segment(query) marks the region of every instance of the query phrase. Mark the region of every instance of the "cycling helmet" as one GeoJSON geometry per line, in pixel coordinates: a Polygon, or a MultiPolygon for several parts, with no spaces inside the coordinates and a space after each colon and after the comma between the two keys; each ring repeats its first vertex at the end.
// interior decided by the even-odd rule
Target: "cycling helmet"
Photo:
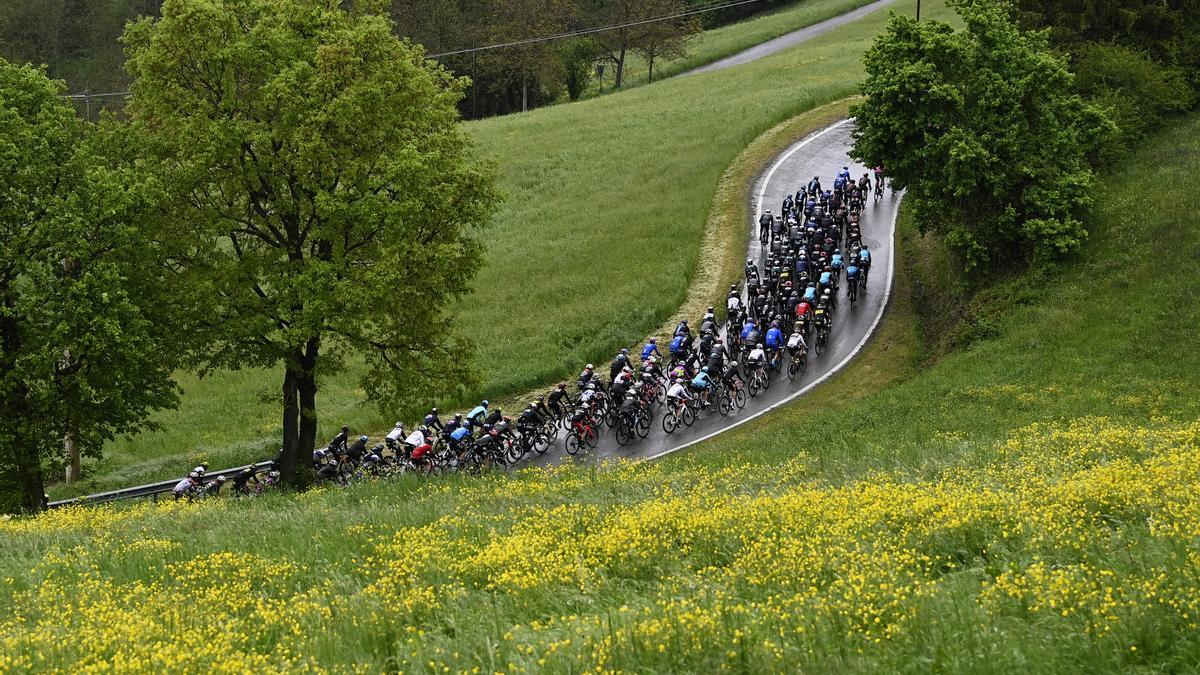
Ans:
{"type": "Polygon", "coordinates": [[[651,381],[653,376],[649,373],[643,373],[642,376],[642,380],[645,381],[651,381]]]}
{"type": "Polygon", "coordinates": [[[593,364],[589,363],[588,363],[585,368],[585,370],[591,370],[594,368],[593,364]]]}
{"type": "Polygon", "coordinates": [[[841,252],[840,248],[835,248],[834,253],[835,254],[840,254],[841,252]]]}
{"type": "Polygon", "coordinates": [[[657,363],[657,357],[656,357],[652,355],[648,359],[648,363],[653,364],[657,363]]]}
{"type": "Polygon", "coordinates": [[[778,328],[779,326],[779,324],[777,320],[773,321],[772,322],[771,327],[774,328],[778,328]]]}
{"type": "Polygon", "coordinates": [[[651,337],[648,342],[650,343],[648,344],[655,344],[657,343],[657,339],[653,337],[651,337]]]}
{"type": "Polygon", "coordinates": [[[824,290],[823,294],[824,296],[828,296],[831,295],[831,290],[827,288],[827,289],[824,290]]]}
{"type": "Polygon", "coordinates": [[[623,367],[622,372],[630,373],[632,372],[632,368],[628,366],[624,366],[626,367],[623,367]]]}
{"type": "Polygon", "coordinates": [[[714,307],[712,306],[708,306],[707,308],[707,312],[711,314],[712,313],[714,313],[714,307]]]}
{"type": "Polygon", "coordinates": [[[809,288],[815,288],[816,284],[813,282],[809,282],[807,286],[809,288]]]}
{"type": "Polygon", "coordinates": [[[588,383],[587,388],[594,391],[596,387],[595,383],[588,383]]]}
{"type": "Polygon", "coordinates": [[[736,292],[737,288],[736,284],[731,284],[730,287],[730,291],[732,292],[736,292]]]}
{"type": "Polygon", "coordinates": [[[627,348],[623,348],[620,350],[620,354],[622,355],[626,355],[630,352],[629,351],[627,348]]]}
{"type": "Polygon", "coordinates": [[[813,180],[819,180],[819,176],[814,176],[813,180]]]}
{"type": "Polygon", "coordinates": [[[435,407],[431,409],[431,414],[437,415],[438,413],[438,408],[435,407]]]}
{"type": "Polygon", "coordinates": [[[454,418],[452,418],[456,421],[461,421],[463,417],[463,413],[455,413],[454,418]]]}
{"type": "Polygon", "coordinates": [[[709,367],[707,365],[703,367],[702,366],[701,372],[706,373],[710,372],[709,371],[709,367]]]}
{"type": "Polygon", "coordinates": [[[218,483],[222,483],[226,482],[227,478],[223,475],[219,475],[216,480],[218,483]]]}
{"type": "Polygon", "coordinates": [[[760,343],[756,343],[756,348],[759,349],[763,349],[763,345],[760,341],[760,343]]]}
{"type": "Polygon", "coordinates": [[[343,432],[347,432],[349,431],[349,427],[347,425],[343,425],[341,428],[342,433],[343,432]]]}
{"type": "Polygon", "coordinates": [[[427,426],[423,425],[422,425],[417,429],[422,433],[428,433],[429,430],[427,426]]]}
{"type": "Polygon", "coordinates": [[[267,473],[268,477],[272,479],[278,479],[281,475],[279,471],[275,470],[273,470],[267,473]]]}
{"type": "Polygon", "coordinates": [[[566,389],[567,386],[566,383],[560,383],[557,385],[557,389],[561,390],[566,389]]]}
{"type": "Polygon", "coordinates": [[[746,264],[748,265],[752,265],[753,264],[753,260],[751,258],[747,258],[746,260],[746,264]]]}
{"type": "Polygon", "coordinates": [[[369,437],[365,435],[360,435],[359,440],[360,441],[366,443],[369,439],[369,437]]]}

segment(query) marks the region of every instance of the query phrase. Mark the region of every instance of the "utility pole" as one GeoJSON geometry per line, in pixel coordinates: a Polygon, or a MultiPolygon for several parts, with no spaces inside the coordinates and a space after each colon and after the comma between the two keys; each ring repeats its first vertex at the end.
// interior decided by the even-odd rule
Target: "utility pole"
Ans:
{"type": "Polygon", "coordinates": [[[921,0],[916,0],[916,21],[919,22],[920,20],[920,16],[921,0]]]}

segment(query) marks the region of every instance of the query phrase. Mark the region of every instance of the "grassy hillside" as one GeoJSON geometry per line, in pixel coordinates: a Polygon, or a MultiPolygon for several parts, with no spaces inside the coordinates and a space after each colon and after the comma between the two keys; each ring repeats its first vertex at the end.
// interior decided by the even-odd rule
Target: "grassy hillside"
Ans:
{"type": "MultiPolygon", "coordinates": [[[[728,25],[708,30],[696,35],[689,44],[687,56],[671,61],[655,61],[655,82],[726,57],[785,34],[817,23],[871,3],[875,0],[844,0],[834,3],[805,0],[728,25]]],[[[645,85],[649,74],[647,63],[636,54],[628,54],[626,62],[624,89],[645,85]]],[[[604,94],[611,92],[613,75],[610,66],[606,72],[604,94]]],[[[599,95],[599,83],[591,81],[587,95],[599,95]]]]}
{"type": "MultiPolygon", "coordinates": [[[[1059,272],[1015,278],[995,293],[972,300],[957,351],[927,363],[914,284],[899,286],[892,315],[865,356],[814,397],[662,462],[524,472],[518,475],[390,483],[253,501],[60,511],[32,520],[0,520],[0,670],[75,669],[109,663],[127,668],[312,669],[527,672],[631,671],[848,672],[1187,672],[1197,670],[1200,599],[1200,435],[1197,375],[1189,356],[1199,350],[1200,200],[1190,186],[1200,166],[1200,117],[1155,138],[1101,187],[1091,238],[1077,258],[1059,272]]],[[[906,224],[902,265],[927,270],[926,247],[906,224]]]]}
{"type": "MultiPolygon", "coordinates": [[[[494,399],[545,384],[576,370],[583,362],[605,359],[659,327],[683,301],[697,268],[702,235],[719,177],[739,151],[765,130],[794,115],[851,94],[861,73],[858,58],[887,19],[884,11],[797,48],[737,69],[691,77],[571,105],[548,108],[468,125],[484,156],[496,158],[507,198],[493,228],[484,233],[488,243],[487,260],[477,279],[475,292],[459,309],[460,329],[478,343],[485,397],[494,399]]],[[[103,462],[86,464],[87,480],[50,489],[55,498],[168,478],[201,459],[227,466],[263,458],[265,447],[278,437],[277,393],[281,380],[273,371],[221,372],[205,380],[183,375],[183,406],[157,416],[164,430],[110,443],[103,462]]],[[[354,367],[350,373],[322,380],[319,407],[322,438],[329,438],[344,421],[358,431],[388,428],[396,419],[365,403],[354,367]]],[[[940,1],[926,9],[934,16],[947,13],[940,1]]],[[[842,0],[814,0],[809,7],[833,6],[842,0]]]]}

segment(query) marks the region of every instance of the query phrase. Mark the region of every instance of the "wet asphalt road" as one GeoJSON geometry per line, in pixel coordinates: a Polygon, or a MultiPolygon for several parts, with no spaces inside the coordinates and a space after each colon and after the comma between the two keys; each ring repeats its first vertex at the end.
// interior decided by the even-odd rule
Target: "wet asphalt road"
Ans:
{"type": "MultiPolygon", "coordinates": [[[[811,349],[807,371],[794,381],[788,382],[785,373],[773,378],[769,390],[749,399],[744,410],[735,410],[724,418],[715,412],[702,414],[692,427],[678,429],[668,436],[660,426],[664,407],[658,406],[649,436],[622,447],[616,442],[614,430],[603,429],[598,447],[572,458],[563,449],[563,432],[545,455],[526,460],[533,465],[545,465],[568,461],[627,458],[649,459],[659,457],[710,437],[759,415],[800,395],[831,375],[858,351],[881,318],[889,292],[893,274],[892,243],[894,224],[901,197],[890,192],[883,199],[868,203],[861,217],[863,239],[873,255],[869,287],[852,309],[846,297],[846,284],[842,284],[829,347],[819,357],[811,349]]],[[[778,215],[785,194],[796,191],[817,174],[825,188],[829,189],[838,170],[847,165],[856,181],[867,169],[849,158],[851,122],[844,121],[799,141],[774,160],[757,182],[752,197],[756,223],[758,215],[767,208],[778,215]]],[[[763,258],[757,238],[757,225],[748,223],[751,232],[749,256],[757,259],[761,270],[763,258]]],[[[607,376],[608,363],[597,363],[597,371],[607,376]]],[[[630,353],[640,353],[641,345],[630,345],[630,353]]],[[[701,317],[692,317],[697,326],[701,317]]]]}
{"type": "Polygon", "coordinates": [[[750,62],[801,43],[847,23],[861,18],[877,10],[892,4],[896,0],[877,0],[877,1],[846,13],[783,35],[727,57],[677,75],[679,77],[718,70],[750,62]]]}

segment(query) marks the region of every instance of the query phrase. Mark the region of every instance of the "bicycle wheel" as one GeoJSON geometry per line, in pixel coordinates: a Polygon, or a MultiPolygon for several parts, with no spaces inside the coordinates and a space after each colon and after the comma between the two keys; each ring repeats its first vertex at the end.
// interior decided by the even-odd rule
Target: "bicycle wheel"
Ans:
{"type": "Polygon", "coordinates": [[[615,436],[618,444],[622,446],[626,445],[634,438],[634,431],[630,422],[626,419],[622,419],[617,427],[615,436]]]}
{"type": "Polygon", "coordinates": [[[684,426],[690,426],[696,422],[696,408],[689,406],[684,406],[683,411],[680,415],[679,419],[681,423],[682,421],[684,426]]]}
{"type": "Polygon", "coordinates": [[[593,448],[593,449],[597,447],[599,442],[599,437],[597,429],[590,427],[586,430],[584,439],[588,448],[593,448]]]}
{"type": "Polygon", "coordinates": [[[640,438],[645,439],[649,434],[652,424],[652,420],[650,416],[647,415],[640,418],[636,427],[635,430],[637,434],[640,438]]]}
{"type": "Polygon", "coordinates": [[[729,414],[733,408],[732,403],[727,391],[722,391],[718,398],[718,411],[723,417],[729,414]]]}
{"type": "Polygon", "coordinates": [[[672,434],[675,429],[679,426],[680,421],[673,410],[668,412],[664,416],[661,424],[664,431],[668,434],[672,434]]]}
{"type": "Polygon", "coordinates": [[[569,432],[564,441],[565,447],[568,454],[573,456],[577,454],[582,447],[582,444],[576,431],[569,432]]]}
{"type": "Polygon", "coordinates": [[[788,372],[787,370],[789,380],[794,380],[800,369],[800,362],[798,357],[792,357],[789,361],[788,368],[788,372]]]}
{"type": "Polygon", "coordinates": [[[744,409],[747,401],[745,389],[737,388],[734,394],[733,400],[738,409],[744,409]]]}

